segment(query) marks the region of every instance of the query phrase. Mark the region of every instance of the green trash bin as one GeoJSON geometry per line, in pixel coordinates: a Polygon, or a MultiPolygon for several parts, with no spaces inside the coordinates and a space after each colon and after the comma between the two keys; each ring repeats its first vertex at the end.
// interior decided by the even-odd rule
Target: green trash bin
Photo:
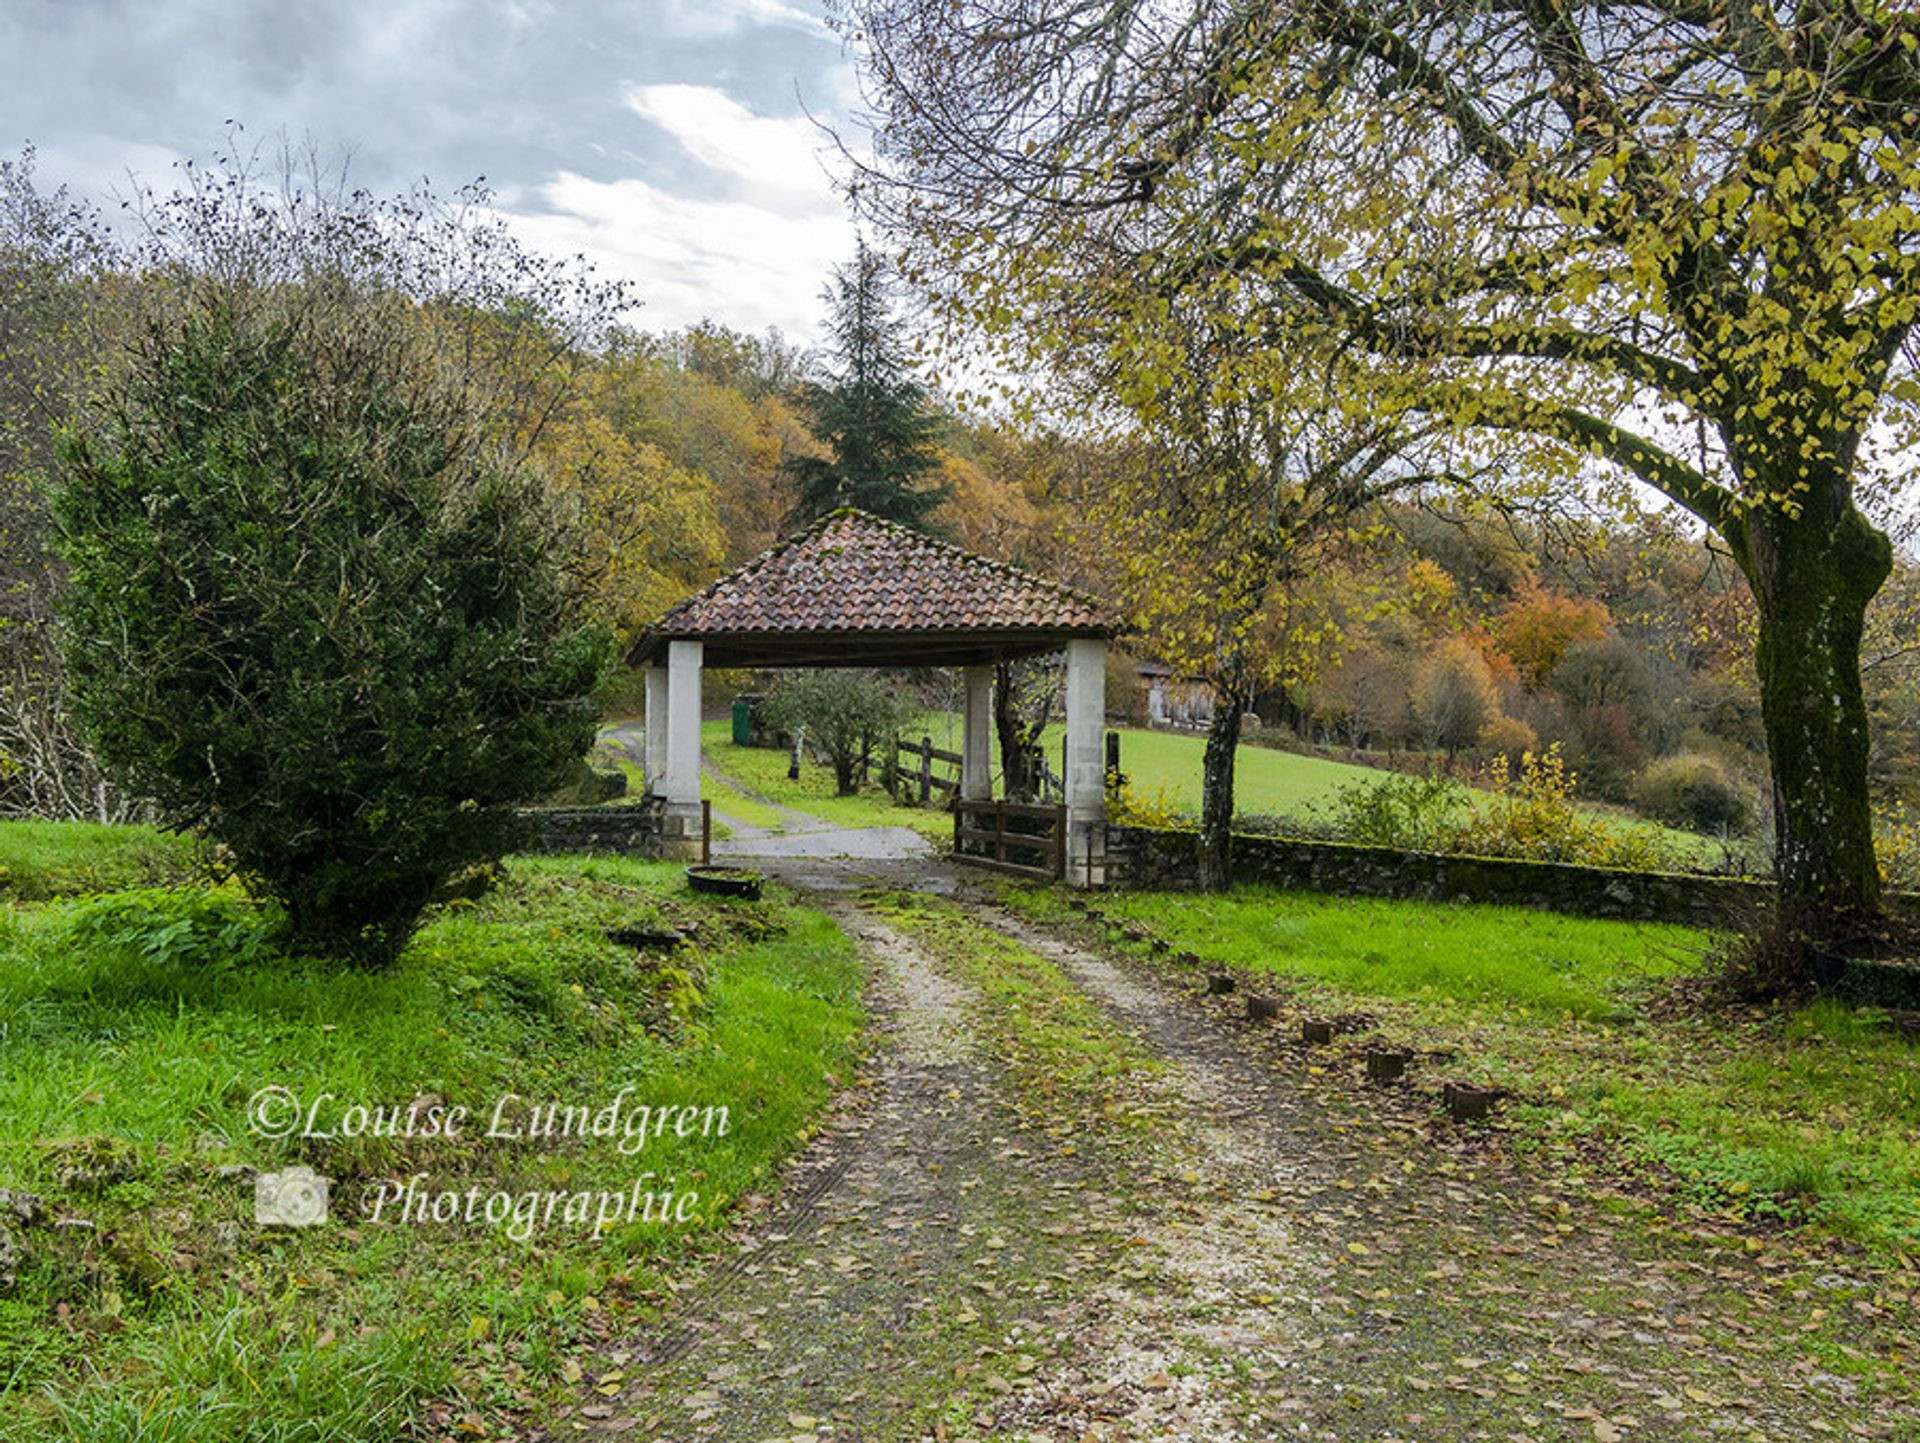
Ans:
{"type": "Polygon", "coordinates": [[[738,697],[732,704],[732,741],[735,746],[744,748],[751,745],[752,705],[746,697],[738,697]]]}

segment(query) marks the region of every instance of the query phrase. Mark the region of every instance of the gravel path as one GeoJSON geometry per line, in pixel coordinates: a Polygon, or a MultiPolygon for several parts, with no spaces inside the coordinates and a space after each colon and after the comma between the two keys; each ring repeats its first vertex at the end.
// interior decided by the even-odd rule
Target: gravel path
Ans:
{"type": "MultiPolygon", "coordinates": [[[[829,904],[873,959],[885,1049],[787,1179],[775,1209],[731,1261],[691,1288],[679,1318],[589,1371],[596,1391],[556,1420],[552,1437],[619,1435],[684,1440],[1195,1440],[1286,1439],[1616,1443],[1620,1440],[1920,1438],[1915,1397],[1880,1394],[1833,1363],[1847,1349],[1883,1348],[1913,1322],[1826,1280],[1746,1256],[1738,1239],[1676,1239],[1595,1200],[1577,1179],[1528,1178],[1493,1148],[1473,1145],[1398,1092],[1366,1089],[1272,1026],[1244,1022],[1237,998],[1199,999],[1188,980],[1057,940],[976,897],[953,909],[936,942],[890,921],[882,901],[843,894],[829,904]],[[1005,999],[989,1006],[967,959],[1009,939],[1051,969],[1062,995],[1093,1002],[1113,1029],[1158,1062],[1123,1081],[1132,1118],[1066,1095],[1013,1064],[1020,1045],[1005,999]]],[[[1036,995],[1017,1004],[1039,1015],[1062,1004],[1036,995]]]]}

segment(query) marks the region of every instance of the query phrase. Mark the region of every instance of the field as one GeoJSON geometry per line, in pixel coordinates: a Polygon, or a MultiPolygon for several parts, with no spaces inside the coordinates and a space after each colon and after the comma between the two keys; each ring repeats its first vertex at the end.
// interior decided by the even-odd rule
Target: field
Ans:
{"type": "MultiPolygon", "coordinates": [[[[1343,788],[1377,786],[1388,774],[1382,770],[1243,742],[1237,753],[1235,776],[1236,816],[1280,817],[1306,823],[1326,820],[1343,788]]],[[[1138,794],[1167,804],[1178,811],[1196,816],[1201,805],[1204,735],[1123,727],[1119,730],[1121,768],[1138,794]]],[[[1591,806],[1582,809],[1613,828],[1648,833],[1687,856],[1709,865],[1721,862],[1726,848],[1716,839],[1667,827],[1614,808],[1591,806]]],[[[923,718],[923,728],[941,748],[958,749],[958,720],[952,714],[933,712],[923,718]]],[[[1045,730],[1042,742],[1055,769],[1059,769],[1065,728],[1056,724],[1045,730]]]]}
{"type": "MultiPolygon", "coordinates": [[[[739,1198],[763,1187],[852,1065],[861,1023],[855,953],[826,916],[777,897],[755,908],[693,897],[676,867],[617,859],[514,858],[493,893],[442,909],[388,972],[356,971],[278,952],[270,918],[228,886],[205,883],[13,904],[0,924],[0,1186],[40,1199],[32,1226],[1,1208],[0,1287],[0,1415],[37,1437],[101,1440],[391,1440],[407,1418],[437,1420],[434,1436],[531,1409],[578,1377],[577,1350],[652,1315],[675,1260],[706,1249],[739,1198]],[[489,1194],[671,1192],[686,1222],[616,1221],[461,1227],[366,1220],[380,1189],[418,1175],[425,1189],[489,1194]],[[728,1108],[727,1133],[657,1134],[625,1156],[610,1137],[547,1136],[510,1120],[499,1140],[485,1137],[500,1098],[603,1107],[627,1086],[631,1106],[728,1108]],[[332,1179],[332,1224],[311,1229],[258,1226],[251,1177],[297,1161],[332,1179]],[[467,1106],[474,1119],[458,1138],[356,1134],[348,1108],[359,1102],[395,1109],[467,1106]],[[278,1139],[259,1127],[252,1098],[271,1086],[317,1109],[326,1137],[278,1139]],[[614,943],[609,927],[695,927],[695,941],[661,957],[614,943]]],[[[62,878],[103,874],[151,839],[3,825],[0,850],[44,858],[58,873],[16,876],[21,892],[58,891],[62,878]]]]}

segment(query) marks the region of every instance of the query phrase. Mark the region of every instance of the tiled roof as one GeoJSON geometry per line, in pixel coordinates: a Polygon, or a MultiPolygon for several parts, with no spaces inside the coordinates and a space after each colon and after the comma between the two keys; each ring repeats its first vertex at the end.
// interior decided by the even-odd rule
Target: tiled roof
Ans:
{"type": "Polygon", "coordinates": [[[1111,610],[1093,596],[972,554],[864,512],[844,508],[829,515],[669,610],[649,632],[651,639],[796,636],[836,633],[965,632],[971,631],[1112,634],[1120,625],[1111,610]]]}

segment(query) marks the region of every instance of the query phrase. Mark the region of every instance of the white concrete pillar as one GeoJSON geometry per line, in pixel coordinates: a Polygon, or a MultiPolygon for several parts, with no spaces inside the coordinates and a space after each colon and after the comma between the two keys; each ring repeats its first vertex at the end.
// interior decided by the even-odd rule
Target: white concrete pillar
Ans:
{"type": "Polygon", "coordinates": [[[1067,882],[1076,887],[1101,886],[1105,879],[1106,812],[1104,779],[1105,643],[1100,640],[1074,640],[1067,644],[1066,731],[1067,882]]]}
{"type": "Polygon", "coordinates": [[[696,641],[671,641],[668,648],[666,772],[663,791],[666,801],[663,820],[665,844],[669,855],[698,855],[702,833],[700,736],[703,645],[696,641]]]}
{"type": "Polygon", "coordinates": [[[988,801],[992,796],[993,729],[992,724],[992,691],[994,668],[988,665],[964,667],[965,694],[960,785],[960,796],[965,801],[988,801]]]}
{"type": "Polygon", "coordinates": [[[668,762],[668,670],[662,666],[648,666],[645,673],[645,756],[644,767],[650,792],[659,796],[665,796],[665,779],[668,762]]]}

